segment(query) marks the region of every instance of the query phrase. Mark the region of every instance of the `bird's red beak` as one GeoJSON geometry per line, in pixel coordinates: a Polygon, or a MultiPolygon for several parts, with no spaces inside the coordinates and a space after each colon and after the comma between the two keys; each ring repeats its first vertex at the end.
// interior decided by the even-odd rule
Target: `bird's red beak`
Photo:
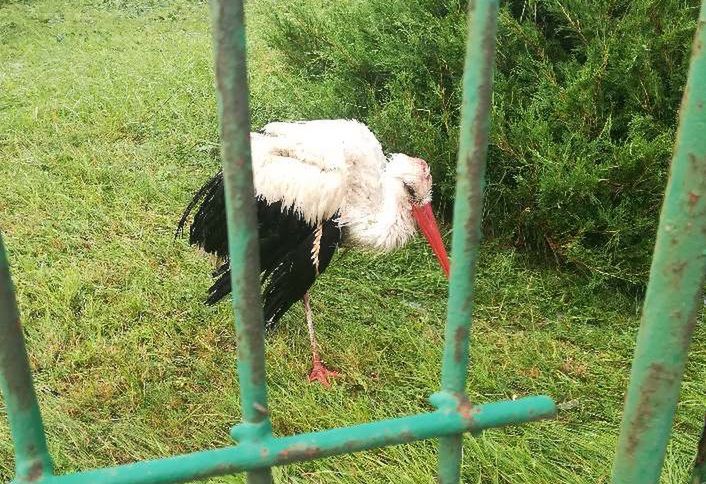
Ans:
{"type": "Polygon", "coordinates": [[[431,202],[421,206],[413,205],[412,211],[415,219],[424,236],[428,242],[436,256],[443,271],[447,278],[449,277],[450,265],[448,257],[431,207],[431,202]]]}

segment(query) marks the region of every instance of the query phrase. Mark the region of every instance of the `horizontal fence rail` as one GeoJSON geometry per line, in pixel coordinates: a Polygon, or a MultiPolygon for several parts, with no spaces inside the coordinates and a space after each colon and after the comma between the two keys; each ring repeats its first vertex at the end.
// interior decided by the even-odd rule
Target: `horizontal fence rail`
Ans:
{"type": "Polygon", "coordinates": [[[523,399],[466,407],[452,411],[444,410],[359,425],[285,437],[271,437],[235,446],[198,452],[190,454],[61,476],[47,476],[34,482],[57,484],[84,484],[88,483],[123,484],[172,483],[255,470],[269,467],[404,443],[462,432],[478,432],[488,428],[551,417],[555,411],[554,404],[548,397],[528,397],[523,399]]]}

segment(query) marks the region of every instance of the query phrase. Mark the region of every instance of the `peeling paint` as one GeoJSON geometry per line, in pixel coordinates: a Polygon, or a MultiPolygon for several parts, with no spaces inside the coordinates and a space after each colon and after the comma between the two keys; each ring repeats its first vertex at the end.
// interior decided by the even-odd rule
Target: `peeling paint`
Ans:
{"type": "Polygon", "coordinates": [[[465,326],[460,326],[456,328],[454,336],[454,345],[453,358],[456,363],[462,363],[465,354],[467,350],[469,334],[469,328],[465,326]]]}
{"type": "Polygon", "coordinates": [[[695,204],[696,205],[700,198],[700,195],[697,194],[692,191],[693,192],[689,192],[688,197],[689,198],[688,202],[691,208],[693,208],[695,204]]]}
{"type": "MultiPolygon", "coordinates": [[[[470,329],[472,322],[473,298],[477,255],[481,239],[482,208],[488,144],[498,9],[498,0],[481,1],[477,0],[468,2],[468,32],[463,83],[463,89],[453,224],[452,253],[454,268],[451,275],[446,333],[442,372],[442,388],[444,392],[460,394],[464,393],[468,363],[470,329]]],[[[440,441],[439,483],[458,482],[460,474],[461,440],[459,436],[451,436],[440,441]]],[[[470,417],[473,408],[465,404],[458,409],[470,417]]]]}
{"type": "MultiPolygon", "coordinates": [[[[651,270],[635,352],[616,455],[613,465],[612,482],[616,484],[639,482],[658,482],[677,406],[682,376],[698,313],[703,307],[702,292],[706,267],[704,235],[706,231],[706,211],[703,196],[706,191],[706,138],[702,132],[706,121],[706,56],[702,48],[706,35],[706,23],[700,22],[695,34],[687,84],[682,99],[679,124],[669,179],[661,213],[651,270]]],[[[706,1],[702,1],[701,19],[706,19],[706,1]]]]}
{"type": "Polygon", "coordinates": [[[285,462],[296,459],[298,460],[303,458],[307,460],[313,459],[317,457],[321,454],[321,450],[318,446],[302,445],[297,445],[290,448],[282,450],[277,454],[278,458],[285,462]]]}
{"type": "Polygon", "coordinates": [[[460,395],[458,398],[459,402],[456,410],[460,413],[463,418],[469,422],[469,425],[471,425],[475,415],[480,411],[475,407],[465,395],[460,395]]]}

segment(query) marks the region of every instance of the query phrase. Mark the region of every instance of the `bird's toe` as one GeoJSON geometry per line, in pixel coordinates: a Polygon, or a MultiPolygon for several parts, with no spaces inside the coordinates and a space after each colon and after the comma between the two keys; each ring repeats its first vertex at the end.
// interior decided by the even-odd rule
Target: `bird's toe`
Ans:
{"type": "Polygon", "coordinates": [[[342,375],[338,372],[334,371],[327,368],[320,362],[315,362],[313,368],[308,376],[308,381],[311,382],[317,381],[323,386],[328,388],[331,384],[331,379],[342,375]]]}

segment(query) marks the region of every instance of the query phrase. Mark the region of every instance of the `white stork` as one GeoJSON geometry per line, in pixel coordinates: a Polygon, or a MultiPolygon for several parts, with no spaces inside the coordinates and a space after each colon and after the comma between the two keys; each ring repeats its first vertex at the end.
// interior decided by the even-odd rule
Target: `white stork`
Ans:
{"type": "MultiPolygon", "coordinates": [[[[366,126],[354,120],[317,120],[313,121],[269,123],[259,132],[250,134],[259,234],[259,249],[262,274],[264,315],[267,329],[272,328],[287,310],[298,300],[303,300],[312,352],[313,368],[308,378],[329,386],[329,378],[339,375],[324,366],[320,357],[309,299],[309,291],[315,280],[328,266],[338,246],[358,246],[384,252],[403,246],[415,233],[417,225],[428,241],[444,272],[448,277],[449,261],[431,207],[432,181],[428,165],[424,160],[401,154],[385,155],[379,142],[366,126]]],[[[231,291],[223,179],[220,171],[198,190],[179,221],[177,234],[183,230],[190,213],[200,204],[190,228],[189,242],[221,258],[222,262],[213,275],[216,280],[209,290],[207,304],[215,304],[231,291]]]]}

